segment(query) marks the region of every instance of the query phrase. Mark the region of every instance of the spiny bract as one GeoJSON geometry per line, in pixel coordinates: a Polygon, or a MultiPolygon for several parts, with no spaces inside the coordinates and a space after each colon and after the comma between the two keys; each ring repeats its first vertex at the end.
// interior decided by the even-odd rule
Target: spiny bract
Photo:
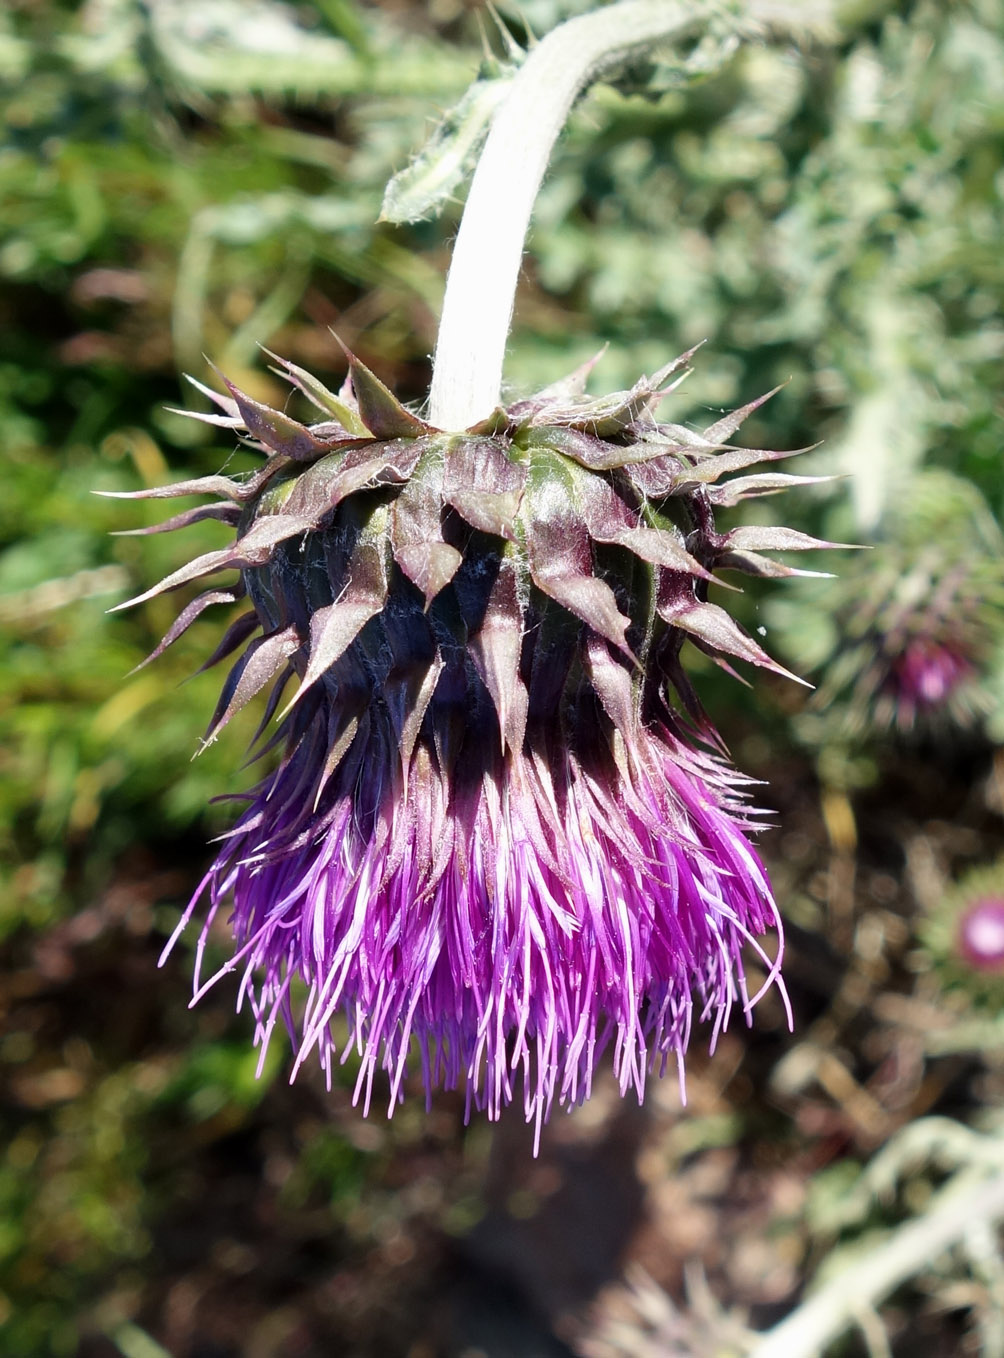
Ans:
{"type": "Polygon", "coordinates": [[[737,996],[750,1013],[742,956],[749,944],[772,984],[779,972],[757,939],[779,924],[768,881],[747,836],[753,825],[742,778],[732,771],[680,662],[685,639],[728,666],[730,657],[781,670],[707,593],[716,566],[767,576],[798,574],[760,553],[828,545],[786,528],[715,530],[715,509],[807,479],[772,471],[720,479],[789,454],[736,448],[728,442],[758,400],[698,432],[654,420],[655,406],[685,370],[690,352],[623,393],[597,400],[583,395],[588,368],[460,433],[436,430],[401,405],[355,357],[339,396],[289,361],[278,368],[324,415],[309,426],[251,399],[227,381],[228,397],[207,391],[222,413],[199,416],[238,435],[265,454],[265,466],[244,482],[216,475],[132,495],[222,497],[158,526],[175,528],[212,516],[237,528],[233,544],[193,560],[132,603],[227,569],[240,572],[235,584],[207,589],[184,608],[151,660],[211,605],[247,598],[251,606],[230,625],[212,661],[237,654],[205,740],[269,684],[268,723],[294,674],[300,684],[280,715],[278,767],[258,785],[179,925],[180,932],[203,896],[210,902],[196,957],[196,997],[224,973],[241,968],[263,1046],[282,1015],[302,1060],[315,1049],[329,1077],[337,1040],[361,1058],[356,1092],[368,1109],[377,1065],[387,1069],[393,1110],[410,1054],[422,1065],[425,1086],[464,1087],[468,1102],[496,1117],[521,1084],[525,1113],[539,1127],[555,1100],[571,1106],[588,1095],[596,1058],[609,1043],[621,1088],[642,1094],[646,1071],[683,1057],[694,1016],[712,1021],[714,1039],[737,996]],[[237,951],[216,977],[199,976],[208,928],[222,904],[230,904],[237,951]],[[306,987],[305,1002],[290,993],[297,977],[306,987]]]}

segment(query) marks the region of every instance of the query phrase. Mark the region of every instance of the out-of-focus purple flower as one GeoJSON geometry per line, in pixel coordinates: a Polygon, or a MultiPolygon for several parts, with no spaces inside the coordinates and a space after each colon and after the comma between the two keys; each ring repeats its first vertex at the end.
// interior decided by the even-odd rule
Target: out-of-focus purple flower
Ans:
{"type": "Polygon", "coordinates": [[[965,871],[958,882],[948,886],[920,920],[919,935],[930,961],[931,969],[943,988],[952,994],[951,1007],[954,1013],[960,1011],[960,1000],[977,1015],[995,1020],[1004,1002],[1004,859],[965,871]]]}
{"type": "Polygon", "coordinates": [[[822,708],[835,702],[841,711],[840,693],[847,692],[847,716],[854,730],[896,728],[903,732],[953,723],[966,726],[986,711],[987,700],[979,685],[979,667],[989,650],[995,604],[1001,593],[1000,563],[981,551],[975,535],[962,545],[947,535],[919,546],[882,544],[840,582],[836,592],[844,600],[837,621],[843,648],[835,657],[815,701],[822,708]]]}
{"type": "Polygon", "coordinates": [[[1004,575],[1000,529],[976,486],[939,469],[927,468],[916,472],[888,511],[873,549],[850,561],[837,580],[799,584],[785,599],[772,601],[767,612],[798,668],[823,676],[803,726],[812,743],[883,734],[893,729],[906,736],[974,725],[992,711],[995,701],[986,683],[988,664],[1004,638],[1004,575]]]}
{"type": "Polygon", "coordinates": [[[783,454],[736,448],[728,441],[757,401],[699,433],[653,419],[668,377],[685,367],[687,354],[629,391],[598,400],[583,395],[587,370],[458,434],[433,429],[409,412],[351,355],[350,376],[338,397],[290,362],[281,369],[326,417],[310,427],[252,400],[230,384],[210,421],[239,433],[267,455],[263,469],[242,483],[218,475],[134,495],[216,494],[223,499],[171,519],[173,528],[210,516],[236,526],[236,541],[177,570],[139,600],[225,569],[240,572],[234,585],[206,590],[184,609],[155,656],[209,606],[248,597],[252,606],[231,624],[213,660],[237,653],[206,740],[257,693],[271,684],[265,724],[276,714],[289,678],[300,679],[271,742],[282,749],[279,765],[255,789],[170,941],[208,901],[197,950],[196,997],[227,972],[239,973],[263,1049],[280,1017],[294,1039],[297,1066],[314,1051],[328,1074],[336,1054],[359,1053],[357,1095],[368,1109],[377,1068],[388,1072],[390,1109],[400,1099],[408,1063],[422,1070],[425,1088],[458,1087],[492,1118],[521,1090],[526,1116],[539,1127],[554,1103],[572,1105],[587,1097],[596,1063],[607,1048],[622,1090],[642,1093],[647,1072],[682,1060],[694,1019],[710,1022],[713,1042],[735,1003],[751,1013],[743,956],[758,958],[760,991],[778,980],[780,925],[768,882],[748,837],[756,818],[680,663],[685,639],[716,658],[779,668],[707,593],[715,566],[768,575],[795,574],[760,553],[825,545],[786,529],[715,529],[715,509],[802,479],[774,472],[719,479],[783,454]],[[203,978],[203,951],[219,909],[231,913],[236,950],[219,973],[203,978]],[[773,960],[759,939],[772,930],[778,939],[773,960]]]}
{"type": "Polygon", "coordinates": [[[932,637],[917,637],[910,640],[901,653],[892,659],[886,689],[896,708],[898,723],[903,726],[913,726],[919,712],[936,711],[947,706],[955,692],[974,675],[975,666],[959,644],[932,637]]]}
{"type": "Polygon", "coordinates": [[[994,896],[976,900],[961,913],[958,924],[958,947],[961,954],[970,965],[981,971],[1000,973],[1004,972],[1004,896],[994,896]]]}

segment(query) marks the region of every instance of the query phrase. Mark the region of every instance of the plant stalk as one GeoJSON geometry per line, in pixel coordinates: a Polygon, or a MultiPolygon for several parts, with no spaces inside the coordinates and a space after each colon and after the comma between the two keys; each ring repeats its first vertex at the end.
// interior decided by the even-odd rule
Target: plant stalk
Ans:
{"type": "Polygon", "coordinates": [[[517,280],[532,209],[554,145],[577,95],[605,72],[660,40],[683,37],[702,28],[710,15],[721,11],[717,0],[625,0],[559,25],[530,52],[497,114],[475,172],[453,252],[434,360],[428,419],[439,428],[462,430],[489,414],[499,404],[504,356],[512,316],[517,280]]]}
{"type": "Polygon", "coordinates": [[[1004,1173],[959,1190],[954,1184],[942,1191],[925,1215],[900,1227],[886,1240],[822,1286],[783,1321],[766,1333],[752,1351],[756,1358],[816,1358],[856,1320],[861,1311],[879,1304],[898,1286],[922,1270],[945,1251],[965,1240],[968,1232],[981,1225],[995,1225],[1004,1218],[1004,1173]]]}

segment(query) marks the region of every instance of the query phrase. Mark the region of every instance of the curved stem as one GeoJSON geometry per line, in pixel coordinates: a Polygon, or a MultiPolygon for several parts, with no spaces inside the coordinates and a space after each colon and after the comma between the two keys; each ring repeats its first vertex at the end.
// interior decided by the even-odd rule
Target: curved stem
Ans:
{"type": "Polygon", "coordinates": [[[429,421],[440,428],[462,430],[490,413],[499,402],[503,364],[521,258],[532,209],[555,141],[579,92],[608,69],[659,40],[678,38],[700,29],[711,15],[722,11],[718,0],[626,0],[561,24],[532,51],[518,73],[495,119],[475,173],[456,241],[448,277],[431,383],[429,421]]]}
{"type": "Polygon", "coordinates": [[[932,1263],[941,1253],[964,1240],[977,1224],[995,1224],[1004,1218],[1004,1173],[989,1179],[983,1178],[961,1191],[955,1184],[943,1190],[923,1216],[900,1227],[889,1238],[824,1284],[784,1320],[765,1334],[753,1349],[754,1358],[817,1358],[864,1310],[884,1300],[894,1289],[932,1263]]]}

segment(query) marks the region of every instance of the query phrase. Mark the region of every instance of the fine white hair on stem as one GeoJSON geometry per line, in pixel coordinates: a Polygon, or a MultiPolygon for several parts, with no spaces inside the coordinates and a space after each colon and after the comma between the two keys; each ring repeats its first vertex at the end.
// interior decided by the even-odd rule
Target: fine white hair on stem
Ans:
{"type": "Polygon", "coordinates": [[[564,23],[547,35],[530,53],[497,114],[476,170],[456,240],[446,287],[431,384],[429,420],[440,428],[462,429],[489,413],[499,402],[503,362],[518,274],[532,209],[555,142],[580,91],[609,68],[657,40],[699,29],[710,7],[667,0],[629,0],[564,23]]]}

